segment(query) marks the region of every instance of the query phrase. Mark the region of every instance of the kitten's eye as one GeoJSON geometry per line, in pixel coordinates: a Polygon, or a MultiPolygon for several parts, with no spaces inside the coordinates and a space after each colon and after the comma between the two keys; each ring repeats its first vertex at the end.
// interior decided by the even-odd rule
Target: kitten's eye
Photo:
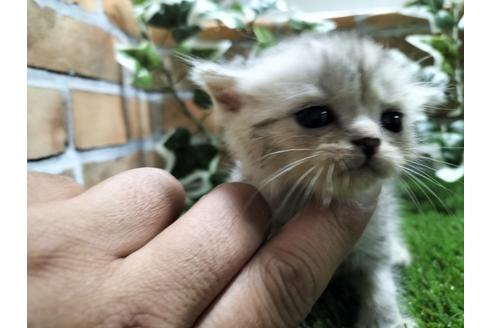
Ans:
{"type": "Polygon", "coordinates": [[[384,128],[390,131],[397,133],[402,131],[402,120],[404,115],[401,113],[397,111],[393,110],[388,110],[384,112],[383,112],[381,116],[381,123],[384,128]]]}
{"type": "Polygon", "coordinates": [[[300,111],[296,113],[296,119],[299,124],[304,127],[309,128],[318,128],[329,124],[335,121],[336,118],[332,110],[327,106],[311,106],[300,111]]]}

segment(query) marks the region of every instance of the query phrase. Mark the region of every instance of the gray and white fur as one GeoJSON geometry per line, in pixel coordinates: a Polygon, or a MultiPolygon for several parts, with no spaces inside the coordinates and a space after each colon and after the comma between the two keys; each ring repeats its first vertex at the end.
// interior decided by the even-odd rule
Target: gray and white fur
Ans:
{"type": "Polygon", "coordinates": [[[405,316],[397,301],[398,287],[393,270],[396,265],[409,265],[411,257],[399,232],[398,203],[393,183],[406,162],[414,157],[416,142],[413,126],[415,119],[425,106],[438,104],[444,100],[443,92],[419,82],[408,67],[411,61],[403,60],[401,54],[383,47],[368,39],[349,33],[332,33],[324,36],[315,35],[303,36],[287,40],[253,58],[228,63],[194,62],[191,78],[213,97],[215,114],[224,130],[224,137],[231,155],[237,162],[234,179],[252,184],[258,188],[275,211],[275,220],[285,221],[313,196],[327,204],[333,199],[349,200],[353,193],[382,182],[383,186],[376,210],[362,237],[338,270],[338,274],[358,274],[357,287],[361,305],[356,327],[414,327],[414,321],[405,316]],[[334,118],[330,123],[316,128],[306,128],[300,124],[296,113],[314,106],[324,106],[334,118]],[[402,130],[398,132],[388,130],[382,124],[382,114],[389,111],[400,113],[402,130]],[[356,140],[378,140],[377,144],[367,147],[356,140]]]}

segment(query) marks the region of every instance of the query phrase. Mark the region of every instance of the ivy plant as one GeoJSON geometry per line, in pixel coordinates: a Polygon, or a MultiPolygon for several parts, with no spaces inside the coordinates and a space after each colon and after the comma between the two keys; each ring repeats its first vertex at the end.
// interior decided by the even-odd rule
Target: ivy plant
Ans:
{"type": "Polygon", "coordinates": [[[432,51],[428,51],[433,55],[436,70],[422,70],[422,80],[428,83],[439,83],[438,73],[445,73],[447,88],[446,94],[448,99],[447,104],[441,108],[431,108],[428,113],[427,120],[420,122],[418,130],[423,141],[428,146],[434,144],[435,148],[427,147],[425,153],[433,159],[437,177],[447,182],[454,182],[462,178],[464,174],[464,98],[463,94],[464,86],[463,54],[464,44],[464,5],[463,0],[410,0],[407,5],[411,7],[417,7],[426,11],[430,19],[432,33],[430,35],[418,36],[417,40],[425,49],[425,45],[430,46],[432,51]],[[428,151],[432,148],[436,151],[428,151]]]}
{"type": "MultiPolygon", "coordinates": [[[[203,0],[133,0],[134,12],[140,31],[140,38],[133,43],[120,46],[117,56],[118,61],[132,73],[132,82],[135,87],[147,90],[155,90],[167,93],[177,101],[180,110],[194,127],[194,133],[183,128],[168,131],[159,144],[158,151],[166,162],[166,169],[173,173],[184,184],[190,204],[216,185],[224,181],[226,174],[220,171],[219,164],[222,147],[220,136],[209,131],[201,118],[208,115],[195,115],[186,104],[190,99],[203,111],[210,110],[212,103],[207,93],[197,87],[186,93],[178,92],[177,86],[183,78],[175,76],[170,58],[199,58],[215,60],[228,56],[233,44],[230,40],[214,41],[205,41],[199,36],[207,24],[214,23],[244,34],[251,52],[259,52],[275,44],[279,34],[275,27],[258,24],[258,18],[265,14],[273,12],[283,12],[290,16],[285,25],[290,33],[299,34],[306,32],[327,32],[335,28],[335,23],[325,20],[315,21],[306,19],[289,10],[282,0],[253,0],[248,2],[203,0]],[[153,43],[154,28],[165,29],[173,46],[164,49],[153,43]]],[[[448,77],[446,82],[453,87],[448,92],[456,109],[452,111],[439,111],[429,114],[429,119],[419,123],[419,130],[422,138],[432,151],[427,152],[438,163],[448,163],[439,167],[436,174],[446,181],[453,181],[462,177],[463,147],[463,59],[460,35],[463,30],[463,1],[427,0],[414,0],[408,5],[424,7],[431,14],[434,33],[421,40],[440,54],[439,69],[448,77]]],[[[423,70],[421,79],[436,84],[436,74],[423,70]]],[[[285,35],[286,29],[281,28],[280,32],[285,35]]]]}
{"type": "MultiPolygon", "coordinates": [[[[165,168],[181,181],[185,188],[188,206],[216,185],[224,182],[228,175],[219,167],[221,149],[220,136],[209,131],[203,121],[189,110],[187,101],[177,89],[180,79],[174,76],[170,61],[165,60],[166,56],[177,58],[189,57],[215,60],[227,56],[233,43],[227,40],[212,42],[201,39],[200,35],[205,25],[213,22],[221,26],[243,33],[252,43],[250,48],[252,52],[262,51],[278,41],[273,27],[260,26],[256,21],[260,16],[272,12],[287,12],[288,8],[282,0],[252,0],[245,4],[235,1],[191,0],[133,0],[134,13],[140,30],[140,37],[137,42],[119,47],[117,60],[132,73],[132,82],[134,86],[141,89],[162,91],[171,95],[177,102],[181,111],[195,128],[195,134],[182,127],[167,132],[157,147],[157,151],[164,159],[166,164],[165,168]],[[166,29],[175,44],[173,48],[161,49],[152,40],[153,28],[166,29]]],[[[301,33],[305,31],[328,31],[336,26],[331,22],[322,20],[318,21],[304,20],[297,16],[292,16],[287,23],[292,33],[301,33]]],[[[206,91],[196,88],[192,92],[191,100],[205,112],[211,108],[212,102],[206,91]]]]}

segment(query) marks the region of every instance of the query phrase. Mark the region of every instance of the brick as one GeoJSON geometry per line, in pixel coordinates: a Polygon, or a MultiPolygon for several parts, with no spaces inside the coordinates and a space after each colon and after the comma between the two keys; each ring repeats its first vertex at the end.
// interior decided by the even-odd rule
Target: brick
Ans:
{"type": "Polygon", "coordinates": [[[164,169],[165,167],[165,161],[163,157],[159,155],[156,151],[150,151],[145,154],[146,158],[145,165],[146,163],[146,166],[154,167],[164,169]]]}
{"type": "Polygon", "coordinates": [[[164,131],[168,131],[171,129],[178,127],[186,128],[193,132],[197,130],[195,126],[187,116],[183,114],[180,108],[180,104],[176,100],[172,99],[168,99],[162,106],[162,118],[161,123],[164,131]]]}
{"type": "Polygon", "coordinates": [[[104,0],[103,5],[105,14],[111,21],[114,24],[126,33],[130,35],[135,37],[139,37],[140,33],[137,25],[136,20],[133,14],[133,8],[132,4],[130,0],[104,0]]]}
{"type": "Polygon", "coordinates": [[[228,28],[228,27],[211,23],[200,33],[200,37],[207,40],[236,40],[251,39],[251,35],[244,32],[233,29],[228,28]]]}
{"type": "Polygon", "coordinates": [[[66,104],[60,91],[42,88],[28,87],[27,98],[27,159],[36,159],[55,155],[63,152],[67,141],[66,122],[66,104]]]}
{"type": "Polygon", "coordinates": [[[56,71],[72,73],[105,80],[120,81],[120,68],[115,59],[112,35],[97,27],[77,21],[72,18],[64,16],[59,16],[51,9],[39,6],[32,0],[28,0],[27,48],[27,61],[29,66],[44,68],[56,71]]]}
{"type": "Polygon", "coordinates": [[[123,101],[120,96],[80,91],[72,91],[73,119],[75,144],[78,149],[87,149],[115,145],[128,143],[127,133],[124,114],[123,101]]]}
{"type": "Polygon", "coordinates": [[[104,162],[98,162],[85,164],[83,168],[85,184],[88,187],[92,186],[110,177],[127,170],[144,166],[144,158],[142,153],[136,153],[131,155],[118,158],[117,159],[104,162]]]}
{"type": "Polygon", "coordinates": [[[62,0],[67,3],[76,5],[78,6],[85,11],[94,12],[98,10],[98,5],[96,0],[62,0]]]}
{"type": "Polygon", "coordinates": [[[374,15],[367,17],[364,21],[365,25],[370,28],[385,29],[389,29],[399,27],[420,27],[429,29],[430,33],[430,28],[428,20],[419,17],[409,16],[398,13],[386,13],[384,14],[374,15]]]}
{"type": "Polygon", "coordinates": [[[175,47],[178,45],[177,44],[169,31],[163,28],[149,27],[150,32],[152,41],[155,44],[159,46],[168,47],[175,47]]]}
{"type": "MultiPolygon", "coordinates": [[[[192,132],[196,132],[197,128],[189,118],[181,111],[179,102],[171,98],[162,103],[150,103],[153,119],[160,120],[160,128],[165,132],[178,127],[186,128],[192,132]]],[[[185,102],[190,112],[199,120],[203,120],[206,127],[212,132],[217,132],[218,129],[213,118],[213,112],[210,110],[202,110],[190,100],[185,101],[185,102]]]]}
{"type": "Polygon", "coordinates": [[[344,16],[340,17],[334,17],[329,19],[333,20],[336,23],[337,29],[349,29],[354,27],[355,25],[355,16],[344,16]]]}
{"type": "Polygon", "coordinates": [[[133,98],[126,101],[129,127],[129,134],[130,138],[136,139],[145,138],[150,136],[152,132],[150,113],[150,110],[147,102],[141,101],[133,98]]]}

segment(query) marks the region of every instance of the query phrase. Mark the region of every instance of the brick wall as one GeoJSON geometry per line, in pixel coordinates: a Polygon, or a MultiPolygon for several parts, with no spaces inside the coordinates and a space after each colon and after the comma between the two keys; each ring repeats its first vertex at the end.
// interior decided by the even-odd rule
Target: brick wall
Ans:
{"type": "Polygon", "coordinates": [[[163,117],[174,117],[178,123],[181,118],[174,103],[164,94],[138,90],[130,86],[128,73],[124,72],[115,60],[115,48],[118,42],[126,42],[138,32],[132,18],[130,0],[57,0],[28,0],[27,58],[27,82],[27,117],[28,139],[27,149],[28,169],[72,176],[79,182],[89,186],[121,171],[142,166],[164,167],[153,149],[165,129],[174,126],[163,117]]]}
{"type": "MultiPolygon", "coordinates": [[[[28,142],[27,149],[28,169],[71,176],[79,182],[89,186],[121,171],[142,166],[164,167],[154,150],[155,144],[167,129],[177,126],[187,126],[188,122],[169,96],[155,92],[144,92],[130,86],[128,72],[124,72],[115,60],[115,47],[118,42],[126,43],[139,34],[132,16],[130,0],[28,0],[27,56],[28,142]]],[[[406,42],[405,37],[410,34],[429,32],[428,22],[423,19],[395,13],[381,13],[374,15],[361,15],[342,17],[332,17],[340,29],[355,29],[372,35],[384,44],[401,49],[415,59],[425,58],[426,54],[406,42]]],[[[225,28],[212,25],[202,33],[203,38],[241,40],[245,36],[225,28]]],[[[167,39],[165,46],[171,46],[164,30],[153,33],[156,43],[167,39]]],[[[184,89],[183,96],[189,95],[184,89]]]]}

